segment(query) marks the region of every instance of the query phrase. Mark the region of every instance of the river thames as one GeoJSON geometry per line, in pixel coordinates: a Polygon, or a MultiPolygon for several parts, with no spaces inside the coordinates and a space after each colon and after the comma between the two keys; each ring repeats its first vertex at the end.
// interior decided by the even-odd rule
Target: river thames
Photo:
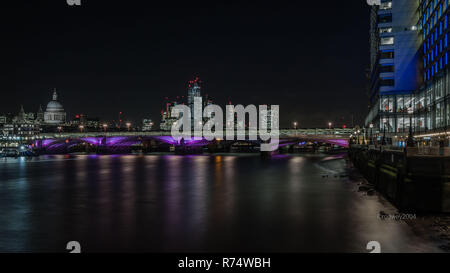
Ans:
{"type": "Polygon", "coordinates": [[[67,252],[66,245],[69,241],[79,241],[83,252],[311,252],[369,252],[366,248],[368,241],[379,241],[383,252],[441,252],[437,245],[416,233],[403,221],[381,220],[379,212],[396,212],[390,203],[378,195],[370,196],[358,191],[358,182],[350,180],[346,174],[347,164],[343,155],[309,155],[275,156],[270,159],[263,159],[258,155],[228,155],[197,156],[144,155],[99,156],[95,155],[43,156],[36,158],[0,159],[0,252],[67,252]]]}

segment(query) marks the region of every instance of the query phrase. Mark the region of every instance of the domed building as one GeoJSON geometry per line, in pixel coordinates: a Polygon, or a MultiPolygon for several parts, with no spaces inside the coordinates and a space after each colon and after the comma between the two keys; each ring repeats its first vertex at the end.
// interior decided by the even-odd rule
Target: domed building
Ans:
{"type": "Polygon", "coordinates": [[[46,112],[45,110],[44,117],[44,123],[48,125],[58,125],[66,122],[66,113],[61,103],[58,102],[58,97],[56,89],[55,88],[53,95],[52,101],[50,101],[47,105],[46,112]]]}

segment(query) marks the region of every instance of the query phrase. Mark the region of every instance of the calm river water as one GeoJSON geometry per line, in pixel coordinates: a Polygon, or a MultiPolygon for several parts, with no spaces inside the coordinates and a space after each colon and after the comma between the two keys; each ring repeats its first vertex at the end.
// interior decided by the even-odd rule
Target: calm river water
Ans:
{"type": "Polygon", "coordinates": [[[383,252],[440,252],[439,248],[413,233],[408,225],[401,221],[379,220],[379,211],[393,211],[392,206],[379,196],[368,196],[358,191],[357,183],[339,175],[346,172],[346,160],[340,156],[312,155],[278,156],[268,160],[261,159],[259,155],[214,155],[210,156],[138,155],[108,156],[79,155],[75,156],[45,156],[29,159],[0,159],[0,252],[65,252],[68,241],[79,241],[83,252],[316,252],[368,252],[365,247],[369,241],[379,241],[383,252]]]}

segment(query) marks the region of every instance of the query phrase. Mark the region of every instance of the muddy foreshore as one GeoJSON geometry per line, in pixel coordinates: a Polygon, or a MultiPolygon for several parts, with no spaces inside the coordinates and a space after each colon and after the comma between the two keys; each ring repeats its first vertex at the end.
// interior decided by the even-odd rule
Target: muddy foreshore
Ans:
{"type": "Polygon", "coordinates": [[[417,235],[428,241],[438,244],[440,249],[441,249],[445,252],[450,253],[450,214],[417,213],[411,214],[405,214],[401,212],[379,192],[376,190],[375,186],[369,183],[352,163],[350,159],[346,157],[348,177],[351,182],[355,183],[355,186],[362,195],[371,196],[376,196],[381,199],[380,201],[389,205],[389,211],[380,211],[380,219],[384,221],[404,221],[407,225],[411,227],[412,231],[417,235]]]}

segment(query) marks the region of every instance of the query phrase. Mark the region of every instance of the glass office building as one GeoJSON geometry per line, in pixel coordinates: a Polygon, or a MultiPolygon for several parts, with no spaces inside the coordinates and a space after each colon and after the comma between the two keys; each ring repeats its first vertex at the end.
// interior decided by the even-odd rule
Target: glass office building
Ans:
{"type": "Polygon", "coordinates": [[[419,8],[420,0],[382,0],[380,6],[371,6],[370,31],[370,51],[371,61],[368,75],[369,79],[370,111],[366,119],[366,127],[373,126],[374,133],[385,133],[391,136],[406,136],[409,132],[414,106],[414,92],[419,89],[423,80],[420,72],[421,60],[419,52],[421,41],[418,25],[420,14],[419,8]]]}
{"type": "Polygon", "coordinates": [[[414,112],[414,124],[415,136],[419,138],[431,139],[433,137],[439,137],[447,134],[447,128],[450,124],[450,81],[448,73],[449,43],[449,12],[448,8],[450,4],[450,0],[421,0],[419,9],[420,17],[419,23],[420,33],[422,40],[421,56],[422,54],[422,69],[423,85],[416,91],[414,99],[415,103],[414,112]]]}

